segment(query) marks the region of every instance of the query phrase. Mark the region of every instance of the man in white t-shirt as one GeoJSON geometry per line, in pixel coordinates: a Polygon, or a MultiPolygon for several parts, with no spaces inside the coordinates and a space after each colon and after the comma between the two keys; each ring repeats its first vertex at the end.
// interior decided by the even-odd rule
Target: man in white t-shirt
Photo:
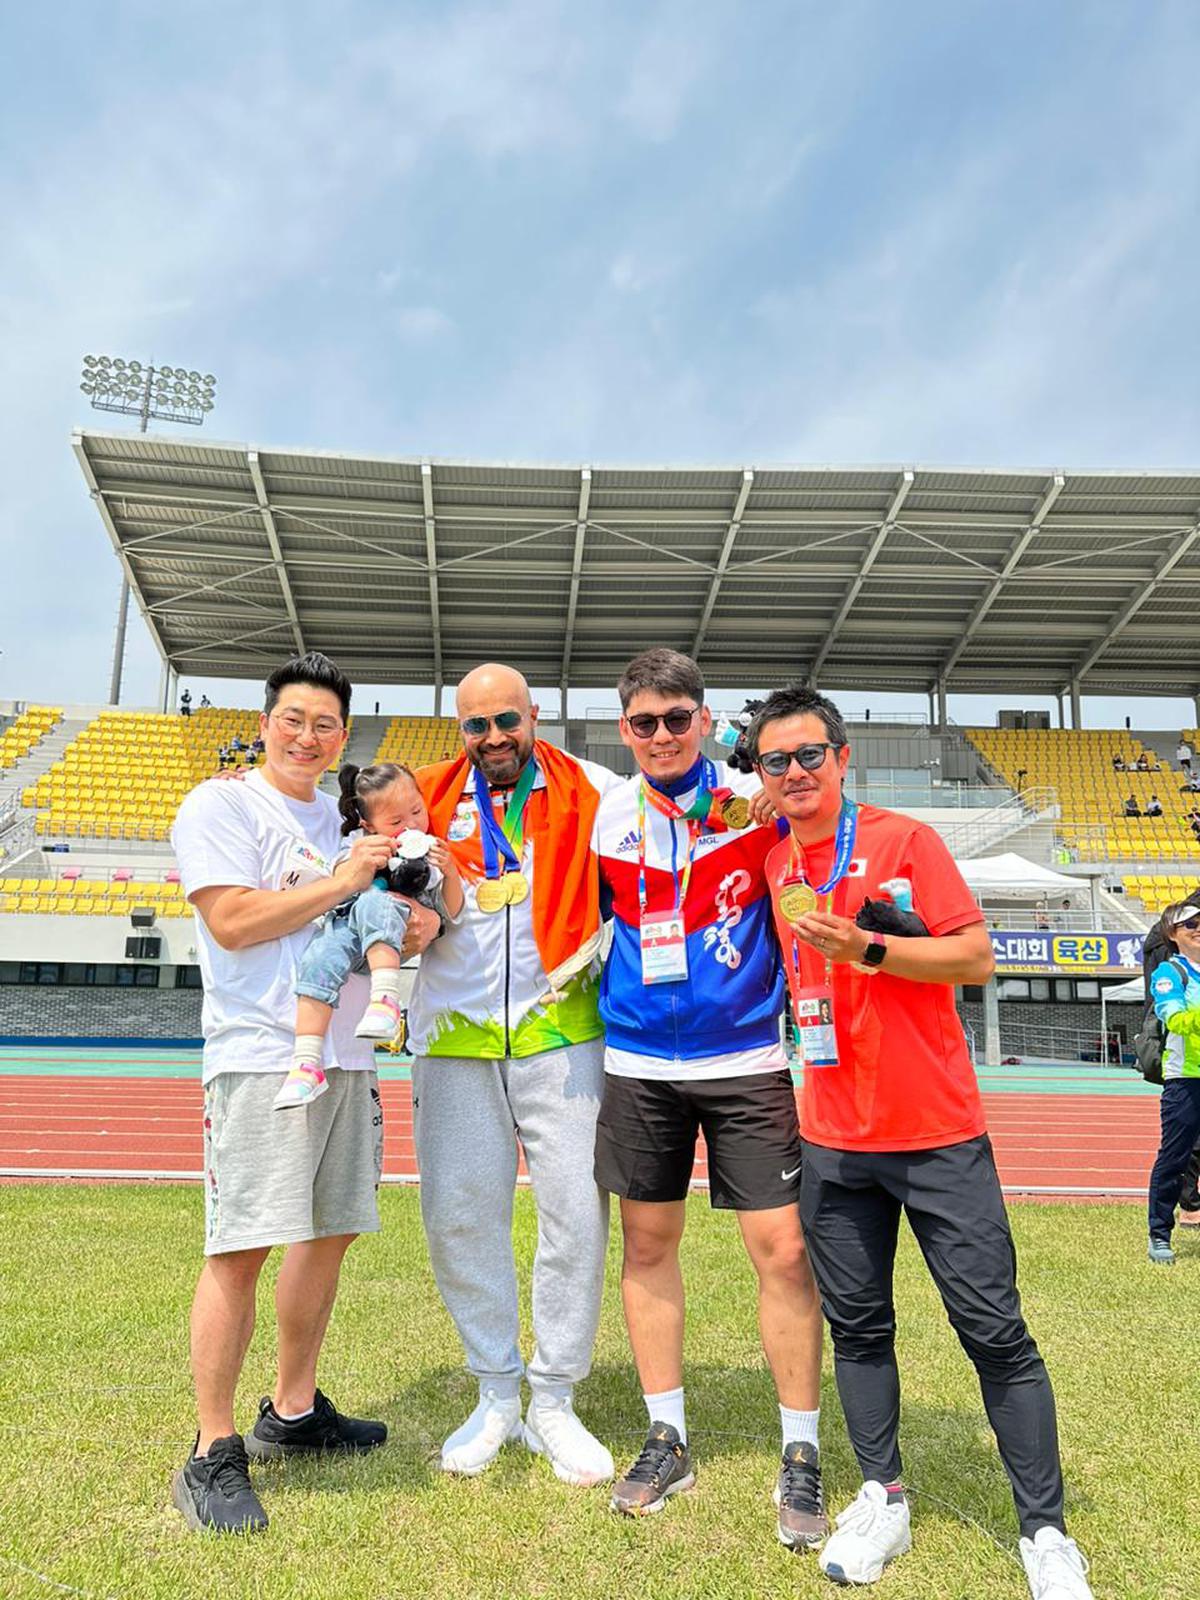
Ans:
{"type": "MultiPolygon", "coordinates": [[[[342,1416],[316,1386],[317,1360],[335,1297],[341,1261],[355,1235],[380,1227],[375,1195],[382,1155],[382,1114],[371,1043],[354,1039],[354,1027],[367,1001],[367,979],[352,976],[344,987],[325,1045],[329,1092],[304,1108],[276,1114],[271,1105],[292,1061],[296,969],[317,918],[370,883],[391,854],[392,841],[375,835],[355,839],[345,860],[334,866],[342,840],[337,803],[316,786],[345,746],[350,682],[326,656],[311,654],[286,663],[269,676],[260,724],[265,763],[240,782],[204,782],[184,799],[172,833],[185,894],[194,908],[203,989],[206,1257],[191,1311],[191,1358],[200,1427],[192,1455],[173,1480],[172,1499],[191,1527],[243,1532],[266,1528],[267,1517],[249,1481],[248,1455],[266,1459],[325,1450],[362,1451],[385,1441],[386,1426],[342,1416]],[[236,1386],[253,1329],[257,1278],[273,1245],[287,1246],[277,1285],[278,1373],[274,1396],[263,1398],[252,1433],[244,1440],[233,1423],[236,1386]]],[[[417,950],[437,932],[437,915],[417,906],[410,916],[407,950],[417,950]]]]}

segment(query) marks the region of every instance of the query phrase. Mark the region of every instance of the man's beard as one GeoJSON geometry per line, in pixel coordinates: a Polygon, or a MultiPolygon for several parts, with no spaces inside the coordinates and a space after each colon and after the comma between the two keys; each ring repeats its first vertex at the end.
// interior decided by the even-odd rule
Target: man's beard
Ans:
{"type": "Polygon", "coordinates": [[[513,784],[532,753],[534,741],[530,740],[503,754],[493,752],[489,753],[477,749],[468,753],[469,761],[480,770],[491,785],[501,786],[513,784]]]}

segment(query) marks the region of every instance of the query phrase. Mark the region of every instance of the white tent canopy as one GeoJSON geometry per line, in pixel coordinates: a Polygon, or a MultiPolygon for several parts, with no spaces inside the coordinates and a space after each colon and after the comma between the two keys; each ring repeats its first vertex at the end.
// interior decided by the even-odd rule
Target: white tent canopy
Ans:
{"type": "Polygon", "coordinates": [[[1023,899],[1046,895],[1075,895],[1088,893],[1087,882],[1032,863],[1015,852],[973,858],[956,862],[965,881],[977,898],[1023,899]]]}
{"type": "Polygon", "coordinates": [[[1104,998],[1107,1003],[1117,1002],[1136,1003],[1143,1003],[1145,999],[1145,984],[1142,975],[1121,984],[1111,987],[1104,991],[1104,998]]]}

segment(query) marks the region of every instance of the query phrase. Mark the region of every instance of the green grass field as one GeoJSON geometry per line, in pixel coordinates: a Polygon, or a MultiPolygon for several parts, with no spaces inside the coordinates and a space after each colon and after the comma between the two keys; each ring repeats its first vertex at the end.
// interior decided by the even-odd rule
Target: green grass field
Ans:
{"type": "MultiPolygon", "coordinates": [[[[189,1533],[168,1503],[169,1479],[191,1442],[185,1323],[201,1240],[200,1188],[0,1186],[0,1596],[247,1597],[382,1600],[436,1593],[439,1600],[486,1596],[619,1600],[835,1595],[811,1558],[792,1556],[775,1542],[770,1497],[778,1451],[777,1411],[757,1341],[752,1281],[731,1221],[694,1200],[686,1246],[689,1423],[699,1484],[660,1516],[635,1522],[611,1515],[605,1493],[561,1486],[545,1463],[513,1448],[480,1480],[450,1481],[436,1470],[436,1445],[475,1400],[428,1269],[414,1191],[383,1192],[384,1232],[350,1251],[321,1378],[341,1408],[389,1421],[390,1445],[369,1458],[263,1468],[256,1475],[273,1527],[258,1540],[218,1540],[189,1533]]],[[[1014,1212],[1026,1308],[1057,1385],[1072,1531],[1092,1560],[1096,1600],[1192,1600],[1200,1570],[1200,1526],[1191,1510],[1198,1445],[1192,1335],[1200,1277],[1200,1240],[1182,1239],[1176,1269],[1152,1269],[1144,1259],[1144,1216],[1137,1206],[1019,1206],[1014,1212]]],[[[1007,1487],[973,1381],[909,1238],[898,1267],[907,1477],[914,1491],[914,1552],[888,1571],[877,1592],[900,1600],[1016,1600],[1028,1594],[1015,1555],[1016,1526],[1007,1487]]],[[[579,1410],[624,1464],[641,1442],[645,1421],[621,1326],[614,1245],[595,1373],[578,1394],[579,1410]]],[[[858,1488],[826,1355],[823,1442],[827,1494],[836,1511],[858,1488]]],[[[248,1361],[238,1414],[246,1427],[271,1377],[271,1320],[265,1316],[248,1361]]],[[[533,1206],[525,1193],[518,1204],[519,1252],[527,1269],[533,1248],[533,1206]]]]}

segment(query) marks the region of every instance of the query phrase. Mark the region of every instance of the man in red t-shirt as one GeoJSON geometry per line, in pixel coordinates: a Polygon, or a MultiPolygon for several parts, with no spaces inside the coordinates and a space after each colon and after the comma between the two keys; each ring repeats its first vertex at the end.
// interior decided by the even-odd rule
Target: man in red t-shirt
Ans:
{"type": "Polygon", "coordinates": [[[1033,1600],[1091,1600],[1083,1557],[1065,1533],[1054,1398],[1044,1363],[1025,1325],[1015,1282],[1015,1255],[975,1077],[954,1002],[954,985],[986,983],[995,966],[985,921],[942,841],[931,828],[900,814],[843,799],[849,751],[844,721],[832,701],[798,686],[777,691],[765,701],[748,730],[747,745],[768,796],[791,830],[767,858],[766,871],[790,987],[796,1038],[803,1062],[801,1219],[833,1341],[839,1394],[865,1484],[821,1552],[821,1568],[838,1583],[871,1583],[912,1543],[898,1441],[899,1395],[892,1279],[901,1210],[906,1213],[960,1341],[974,1364],[1017,1504],[1023,1560],[1033,1600]],[[867,900],[890,899],[908,918],[909,936],[868,931],[856,921],[867,900]]]}

